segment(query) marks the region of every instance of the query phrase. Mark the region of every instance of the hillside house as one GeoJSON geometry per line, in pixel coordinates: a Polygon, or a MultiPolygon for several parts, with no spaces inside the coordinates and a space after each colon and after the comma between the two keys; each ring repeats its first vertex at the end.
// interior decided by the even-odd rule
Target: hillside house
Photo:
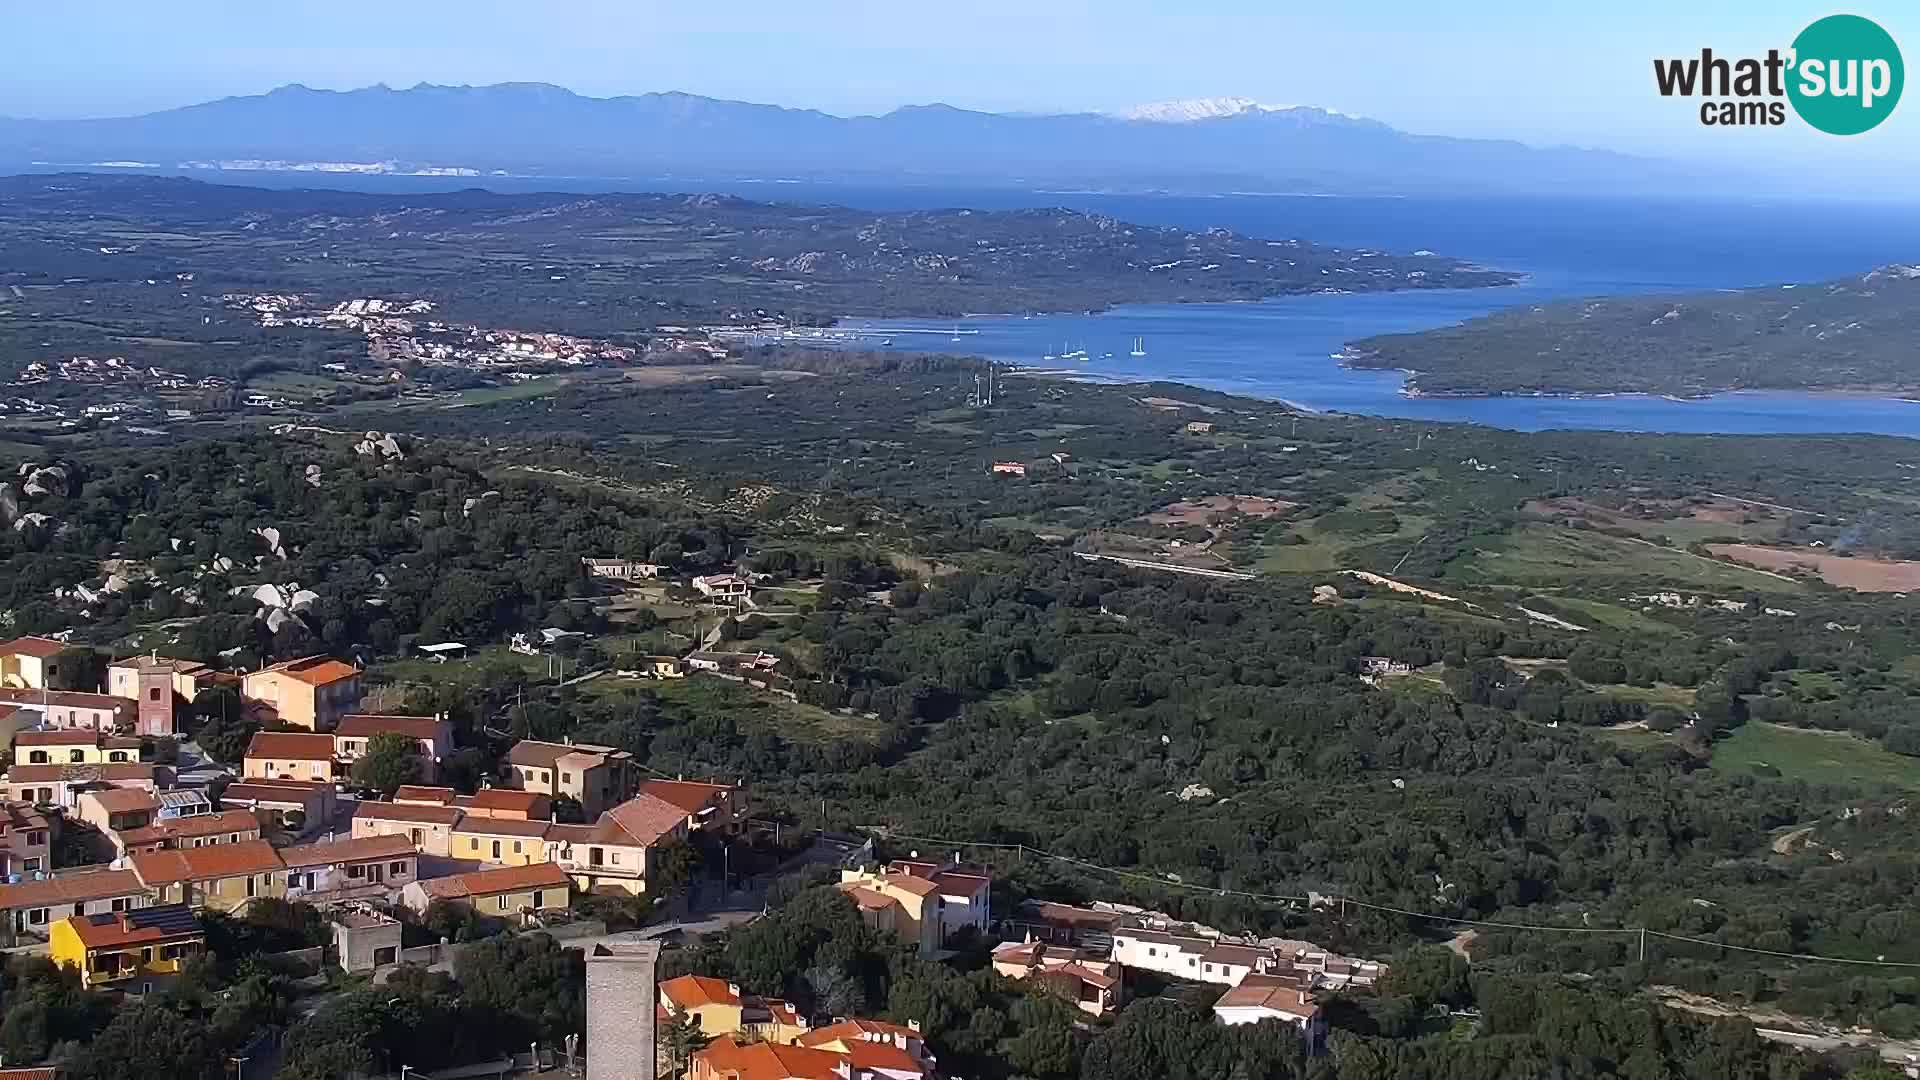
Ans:
{"type": "Polygon", "coordinates": [[[360,671],[352,665],[326,656],[311,656],[276,664],[242,676],[241,696],[256,713],[267,719],[275,719],[292,726],[313,731],[330,730],[361,701],[363,693],[360,671]]]}
{"type": "Polygon", "coordinates": [[[162,904],[185,904],[194,908],[229,912],[244,909],[253,899],[263,896],[284,898],[286,892],[284,866],[277,852],[264,840],[251,840],[238,843],[141,853],[129,856],[129,864],[143,886],[162,904]]]}
{"type": "Polygon", "coordinates": [[[253,735],[243,756],[242,777],[249,780],[293,780],[313,782],[332,782],[336,775],[334,736],[317,733],[260,731],[253,735]]]}
{"type": "Polygon", "coordinates": [[[440,762],[454,750],[452,723],[444,716],[411,716],[364,714],[346,714],[333,732],[333,756],[339,764],[338,773],[345,774],[358,759],[366,753],[373,738],[381,734],[398,734],[413,741],[420,760],[422,779],[430,783],[437,778],[440,762]]]}
{"type": "Polygon", "coordinates": [[[1299,979],[1280,975],[1250,974],[1216,1001],[1213,1010],[1220,1022],[1227,1025],[1256,1024],[1264,1020],[1277,1019],[1293,1025],[1315,1046],[1325,1037],[1326,1025],[1321,1007],[1314,1002],[1308,989],[1299,979]]]}
{"type": "Polygon", "coordinates": [[[176,707],[195,701],[200,689],[214,681],[216,673],[206,665],[195,661],[167,658],[151,654],[113,661],[107,668],[107,694],[137,702],[137,730],[142,736],[173,735],[176,707]]]}
{"type": "Polygon", "coordinates": [[[142,995],[169,984],[191,958],[206,951],[205,933],[193,911],[183,903],[69,916],[55,925],[49,935],[49,956],[58,966],[78,970],[83,989],[117,988],[142,995]]]}
{"type": "Polygon", "coordinates": [[[29,803],[9,802],[0,807],[0,881],[11,881],[16,877],[29,878],[52,870],[51,847],[52,825],[48,816],[29,803]]]}
{"type": "Polygon", "coordinates": [[[364,800],[358,803],[352,819],[351,834],[356,839],[384,836],[405,837],[420,854],[448,857],[451,853],[453,831],[465,815],[458,807],[364,800]]]}
{"type": "Polygon", "coordinates": [[[237,843],[261,839],[262,832],[259,820],[251,810],[230,809],[214,813],[170,818],[108,834],[120,855],[237,843]]]}
{"type": "Polygon", "coordinates": [[[1122,998],[1122,967],[1102,953],[1029,940],[1002,944],[994,949],[991,963],[995,972],[1013,980],[1032,979],[1082,1011],[1096,1017],[1108,1015],[1119,1008],[1122,998]]]}
{"type": "Polygon", "coordinates": [[[25,635],[0,643],[0,686],[15,688],[50,689],[52,680],[59,675],[58,656],[69,648],[68,644],[56,639],[25,635]]]}
{"type": "Polygon", "coordinates": [[[637,770],[630,754],[615,747],[522,740],[508,751],[504,773],[507,787],[553,797],[565,796],[580,802],[589,821],[637,791],[637,770]]]}
{"type": "Polygon", "coordinates": [[[14,762],[26,764],[94,764],[139,762],[141,741],[137,737],[109,735],[89,728],[49,728],[16,732],[13,738],[14,762]]]}
{"type": "Polygon", "coordinates": [[[663,568],[658,564],[613,558],[583,558],[582,563],[589,576],[619,581],[657,580],[663,568]]]}
{"type": "Polygon", "coordinates": [[[287,899],[322,905],[358,900],[386,900],[418,878],[418,853],[405,836],[387,836],[323,841],[280,849],[280,858],[287,871],[287,899]]]}
{"type": "Polygon", "coordinates": [[[171,768],[144,763],[14,765],[0,781],[0,797],[74,809],[79,793],[106,787],[130,787],[156,792],[172,787],[174,777],[171,768]]]}
{"type": "Polygon", "coordinates": [[[526,923],[545,913],[567,909],[571,898],[570,881],[565,871],[549,862],[529,866],[495,868],[410,883],[402,891],[402,904],[422,914],[433,901],[444,901],[470,907],[480,915],[526,923]]]}
{"type": "Polygon", "coordinates": [[[686,827],[689,833],[698,832],[727,836],[736,834],[748,815],[737,786],[689,781],[647,780],[640,784],[640,794],[651,796],[679,807],[687,813],[686,827]]]}
{"type": "Polygon", "coordinates": [[[38,727],[82,728],[100,732],[130,731],[136,727],[138,708],[137,701],[112,695],[69,691],[10,688],[0,688],[0,706],[10,706],[29,714],[38,714],[38,727]]]}
{"type": "Polygon", "coordinates": [[[1023,477],[1027,475],[1027,466],[1023,463],[1015,461],[995,461],[990,468],[990,474],[1023,477]]]}
{"type": "Polygon", "coordinates": [[[147,906],[150,902],[149,894],[132,871],[93,868],[62,872],[54,876],[12,884],[0,884],[0,946],[11,947],[47,935],[52,925],[67,916],[106,913],[147,906]]]}
{"type": "Polygon", "coordinates": [[[639,795],[610,809],[589,825],[553,824],[546,832],[547,858],[564,869],[583,893],[615,890],[636,895],[645,893],[655,851],[662,844],[686,837],[687,815],[683,808],[650,795],[639,795]]]}

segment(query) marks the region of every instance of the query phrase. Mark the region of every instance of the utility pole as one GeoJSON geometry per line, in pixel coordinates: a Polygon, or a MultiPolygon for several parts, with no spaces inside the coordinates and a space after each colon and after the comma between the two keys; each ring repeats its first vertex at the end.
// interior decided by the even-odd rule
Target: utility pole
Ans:
{"type": "Polygon", "coordinates": [[[1646,960],[1646,942],[1647,932],[1644,927],[1639,930],[1639,955],[1638,959],[1641,964],[1644,964],[1646,960]]]}
{"type": "Polygon", "coordinates": [[[229,1057],[229,1061],[234,1065],[235,1069],[236,1080],[244,1080],[243,1069],[246,1062],[250,1060],[250,1056],[243,1056],[241,1057],[229,1057]]]}

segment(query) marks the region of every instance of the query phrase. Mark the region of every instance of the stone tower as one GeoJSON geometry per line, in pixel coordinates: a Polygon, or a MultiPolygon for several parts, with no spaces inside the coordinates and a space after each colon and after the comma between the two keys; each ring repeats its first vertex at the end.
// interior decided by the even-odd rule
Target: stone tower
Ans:
{"type": "Polygon", "coordinates": [[[656,1017],[657,1000],[656,967],[661,947],[658,941],[611,941],[594,946],[586,956],[586,1080],[657,1080],[656,1017]]]}

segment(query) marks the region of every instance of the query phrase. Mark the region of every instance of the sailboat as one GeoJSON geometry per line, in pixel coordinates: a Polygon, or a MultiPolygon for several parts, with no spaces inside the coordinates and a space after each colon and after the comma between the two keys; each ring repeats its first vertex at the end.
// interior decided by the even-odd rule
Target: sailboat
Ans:
{"type": "Polygon", "coordinates": [[[1134,338],[1130,355],[1137,357],[1142,357],[1146,355],[1143,336],[1134,338]]]}

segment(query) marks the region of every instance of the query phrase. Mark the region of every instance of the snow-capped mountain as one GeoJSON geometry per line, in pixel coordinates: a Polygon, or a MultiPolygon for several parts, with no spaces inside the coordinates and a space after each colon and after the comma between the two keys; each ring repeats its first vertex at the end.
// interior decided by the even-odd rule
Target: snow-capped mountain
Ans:
{"type": "Polygon", "coordinates": [[[1151,103],[1136,106],[1111,114],[1126,120],[1163,123],[1182,123],[1236,116],[1257,112],[1305,112],[1343,118],[1347,115],[1334,110],[1313,106],[1266,104],[1246,97],[1206,97],[1151,103]]]}
{"type": "Polygon", "coordinates": [[[879,116],[850,116],[670,92],[594,99],[552,85],[522,83],[481,86],[372,87],[340,92],[297,86],[134,117],[80,121],[0,120],[0,169],[133,161],[200,174],[227,162],[382,163],[381,171],[416,174],[628,178],[793,178],[840,181],[1084,186],[1196,191],[1271,190],[1374,194],[1425,191],[1658,191],[1687,177],[1658,162],[1575,149],[1537,149],[1514,142],[1411,135],[1379,123],[1314,107],[1271,105],[1240,97],[1204,98],[1142,106],[1119,114],[1011,115],[932,105],[904,107],[879,116]]]}

